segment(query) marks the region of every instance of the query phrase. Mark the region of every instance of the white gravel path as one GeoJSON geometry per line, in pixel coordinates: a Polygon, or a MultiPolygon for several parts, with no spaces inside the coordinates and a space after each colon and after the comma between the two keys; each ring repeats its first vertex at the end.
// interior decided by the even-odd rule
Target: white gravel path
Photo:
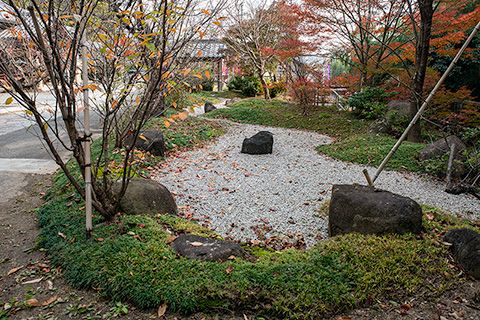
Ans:
{"type": "MultiPolygon", "coordinates": [[[[332,159],[316,153],[315,146],[332,142],[329,137],[312,132],[243,124],[231,124],[227,133],[210,145],[198,150],[187,152],[176,158],[167,160],[164,168],[158,171],[155,179],[169,188],[174,194],[177,204],[185,215],[198,220],[201,224],[209,226],[223,236],[243,240],[258,239],[252,227],[261,228],[269,238],[274,235],[292,240],[298,232],[303,235],[308,247],[327,237],[327,217],[320,215],[318,210],[326,200],[330,199],[330,190],[333,184],[367,184],[361,171],[366,167],[372,176],[376,172],[376,168],[350,164],[332,159]],[[265,155],[251,155],[239,153],[244,138],[250,137],[262,129],[272,132],[274,136],[273,154],[265,155]]],[[[443,184],[415,174],[384,171],[376,181],[376,187],[412,198],[418,202],[442,208],[447,212],[471,218],[480,217],[480,202],[471,195],[453,195],[445,193],[443,184]]]]}

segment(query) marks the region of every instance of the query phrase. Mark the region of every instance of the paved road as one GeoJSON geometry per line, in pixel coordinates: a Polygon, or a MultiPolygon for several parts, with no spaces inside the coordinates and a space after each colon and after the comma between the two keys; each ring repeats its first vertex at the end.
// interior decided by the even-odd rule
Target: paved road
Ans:
{"type": "MultiPolygon", "coordinates": [[[[39,127],[31,121],[22,109],[20,105],[13,103],[7,106],[2,104],[8,97],[8,95],[0,94],[0,194],[4,198],[14,198],[18,191],[25,186],[25,174],[47,174],[55,172],[58,168],[58,166],[44,147],[44,142],[39,138],[40,132],[39,127]]],[[[51,96],[45,95],[41,101],[45,103],[43,115],[50,118],[49,125],[54,127],[54,119],[46,109],[52,105],[51,96]]],[[[54,141],[62,157],[65,160],[72,156],[72,152],[64,148],[59,141],[54,141]]],[[[98,134],[100,127],[99,115],[92,114],[92,132],[98,134]]],[[[62,139],[67,137],[65,132],[62,133],[62,139]]],[[[82,125],[82,116],[79,125],[82,125]]]]}

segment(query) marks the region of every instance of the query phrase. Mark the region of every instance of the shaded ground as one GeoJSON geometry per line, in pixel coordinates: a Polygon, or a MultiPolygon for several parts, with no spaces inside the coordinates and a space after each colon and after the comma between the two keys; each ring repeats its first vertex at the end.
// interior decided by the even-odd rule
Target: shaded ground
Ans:
{"type": "MultiPolygon", "coordinates": [[[[244,320],[263,319],[254,316],[254,310],[247,314],[233,314],[226,310],[219,310],[221,315],[196,314],[188,316],[179,315],[168,311],[162,316],[158,317],[158,310],[138,310],[129,305],[109,301],[101,297],[92,290],[80,290],[71,288],[62,278],[62,268],[52,269],[45,252],[35,249],[36,237],[39,231],[36,222],[34,209],[43,204],[42,195],[51,183],[52,175],[27,174],[20,183],[22,187],[10,200],[4,192],[0,205],[0,319],[109,319],[119,317],[123,319],[170,319],[201,320],[220,319],[244,320]],[[31,307],[27,307],[27,300],[31,307]]],[[[408,301],[390,301],[372,300],[372,306],[333,316],[326,319],[476,319],[480,319],[480,301],[477,296],[480,285],[475,281],[468,280],[452,290],[437,298],[425,287],[408,301]]]]}

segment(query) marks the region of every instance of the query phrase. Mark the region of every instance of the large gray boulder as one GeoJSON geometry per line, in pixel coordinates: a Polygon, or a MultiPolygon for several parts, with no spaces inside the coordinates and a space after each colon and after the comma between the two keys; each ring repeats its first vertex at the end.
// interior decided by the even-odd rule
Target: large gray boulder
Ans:
{"type": "Polygon", "coordinates": [[[381,133],[388,134],[391,130],[392,128],[391,121],[385,118],[379,118],[381,119],[377,119],[371,123],[369,127],[367,132],[370,133],[376,134],[377,133],[381,133]]]}
{"type": "MultiPolygon", "coordinates": [[[[134,147],[144,152],[150,152],[152,155],[164,157],[165,155],[165,146],[163,134],[162,130],[146,130],[141,132],[140,132],[139,136],[135,142],[134,147]]],[[[131,145],[133,140],[133,136],[131,135],[126,138],[125,143],[129,146],[131,145]]]]}
{"type": "MultiPolygon", "coordinates": [[[[425,166],[428,162],[428,160],[434,160],[440,158],[445,154],[451,151],[451,146],[454,142],[456,146],[456,153],[454,158],[452,176],[455,178],[459,178],[463,177],[466,171],[466,167],[464,163],[465,159],[461,152],[466,149],[466,145],[457,137],[452,135],[448,137],[437,140],[418,152],[418,158],[425,166]]],[[[444,177],[447,171],[443,169],[439,169],[435,174],[439,177],[444,177]]],[[[445,159],[445,168],[447,167],[447,163],[448,159],[445,159]]]]}
{"type": "Polygon", "coordinates": [[[328,230],[330,236],[352,233],[369,234],[381,234],[392,233],[399,234],[410,233],[419,234],[422,229],[422,209],[414,200],[386,191],[380,190],[370,186],[352,185],[334,185],[333,188],[329,211],[329,223],[328,230]]]}
{"type": "Polygon", "coordinates": [[[196,235],[191,235],[183,234],[174,240],[172,244],[173,249],[182,256],[186,258],[207,261],[226,261],[238,257],[243,257],[245,253],[243,249],[238,243],[234,242],[208,238],[196,235]]]}
{"type": "Polygon", "coordinates": [[[464,229],[452,229],[447,232],[444,237],[444,241],[453,245],[450,248],[457,262],[461,264],[467,273],[477,279],[480,279],[480,234],[470,229],[462,228],[464,229]]]}
{"type": "Polygon", "coordinates": [[[449,152],[452,144],[455,143],[457,152],[458,153],[466,149],[466,145],[457,137],[453,135],[437,140],[418,152],[418,156],[421,161],[433,159],[440,157],[446,153],[449,152]]]}
{"type": "MultiPolygon", "coordinates": [[[[129,214],[154,214],[158,213],[163,214],[177,214],[177,206],[173,197],[169,190],[161,184],[153,180],[140,178],[132,178],[128,185],[127,189],[124,196],[120,202],[120,210],[129,214]]],[[[122,184],[118,183],[113,187],[118,191],[122,184]]]]}
{"type": "Polygon", "coordinates": [[[233,98],[225,101],[225,106],[229,106],[228,105],[236,103],[241,101],[243,99],[236,97],[233,98]]]}
{"type": "Polygon", "coordinates": [[[273,134],[267,131],[261,131],[256,134],[250,138],[244,139],[242,146],[241,153],[252,154],[254,155],[259,154],[271,154],[273,149],[273,134]]]}
{"type": "Polygon", "coordinates": [[[409,113],[410,103],[409,101],[399,100],[391,100],[387,105],[387,115],[406,116],[408,116],[409,113]]]}

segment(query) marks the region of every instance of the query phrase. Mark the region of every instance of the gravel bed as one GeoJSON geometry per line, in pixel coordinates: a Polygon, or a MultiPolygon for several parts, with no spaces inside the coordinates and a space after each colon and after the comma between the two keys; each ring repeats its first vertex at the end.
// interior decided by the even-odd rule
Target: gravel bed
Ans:
{"type": "MultiPolygon", "coordinates": [[[[371,167],[350,164],[332,159],[317,153],[315,147],[322,144],[331,143],[331,138],[314,132],[231,123],[226,134],[207,147],[183,153],[177,157],[168,159],[153,178],[163,184],[172,192],[183,215],[197,220],[200,224],[208,226],[224,237],[246,241],[276,236],[292,242],[302,235],[308,247],[327,237],[328,218],[318,211],[330,197],[332,184],[366,184],[362,171],[366,167],[372,176],[377,169],[371,167]],[[251,136],[262,130],[270,131],[274,136],[273,153],[268,155],[248,155],[240,152],[243,139],[251,136]]],[[[470,195],[453,195],[443,192],[444,187],[443,183],[411,173],[384,171],[376,181],[376,187],[412,198],[418,202],[442,208],[447,212],[471,218],[478,217],[480,213],[479,201],[470,195]]]]}

